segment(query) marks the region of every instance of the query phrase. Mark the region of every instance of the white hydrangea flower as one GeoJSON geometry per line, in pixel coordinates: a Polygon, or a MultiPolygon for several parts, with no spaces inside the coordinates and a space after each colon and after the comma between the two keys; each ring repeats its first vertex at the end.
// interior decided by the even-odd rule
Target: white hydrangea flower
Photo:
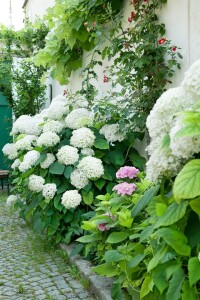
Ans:
{"type": "Polygon", "coordinates": [[[13,143],[10,143],[6,144],[2,149],[2,153],[3,151],[4,155],[8,156],[9,159],[12,160],[17,158],[18,154],[17,149],[16,151],[15,144],[13,143]]]}
{"type": "Polygon", "coordinates": [[[93,146],[94,145],[95,137],[94,133],[88,128],[83,127],[83,128],[78,129],[73,131],[70,141],[70,144],[75,147],[80,148],[88,148],[93,146]]]}
{"type": "Polygon", "coordinates": [[[15,169],[19,167],[21,163],[21,161],[19,159],[15,159],[15,160],[11,166],[11,169],[15,169]]]}
{"type": "Polygon", "coordinates": [[[31,167],[35,165],[36,161],[39,159],[40,155],[40,153],[39,152],[35,150],[32,150],[30,151],[25,154],[23,162],[20,164],[19,168],[20,172],[24,172],[31,168],[31,167]]]}
{"type": "Polygon", "coordinates": [[[15,148],[17,151],[22,150],[32,150],[33,146],[31,145],[36,141],[37,137],[33,135],[26,135],[26,136],[16,141],[15,146],[15,148]]]}
{"type": "Polygon", "coordinates": [[[52,147],[59,143],[60,142],[60,138],[59,137],[56,133],[52,132],[45,132],[41,134],[37,141],[37,145],[40,147],[44,146],[47,147],[52,147]]]}
{"type": "Polygon", "coordinates": [[[106,139],[109,143],[113,143],[117,141],[121,141],[120,142],[124,140],[125,138],[125,136],[121,133],[119,131],[119,125],[117,124],[107,124],[105,125],[101,128],[99,132],[100,132],[100,134],[104,135],[106,139]]]}
{"type": "Polygon", "coordinates": [[[100,177],[104,174],[104,170],[103,165],[101,160],[94,157],[88,156],[86,157],[84,157],[80,162],[78,166],[78,169],[82,171],[87,177],[89,179],[95,179],[100,177]]]}
{"type": "Polygon", "coordinates": [[[79,194],[77,190],[68,190],[70,191],[66,191],[62,196],[62,200],[61,203],[62,203],[64,207],[68,209],[77,207],[77,206],[81,203],[82,199],[81,195],[79,194]]]}
{"type": "Polygon", "coordinates": [[[89,148],[84,148],[81,150],[81,154],[88,156],[93,156],[95,153],[93,149],[89,148]]]}
{"type": "Polygon", "coordinates": [[[42,162],[40,164],[41,168],[45,169],[49,168],[52,163],[56,160],[55,156],[51,153],[47,153],[47,155],[46,159],[42,162]]]}
{"type": "Polygon", "coordinates": [[[66,104],[68,103],[68,100],[65,96],[59,95],[57,96],[52,99],[52,103],[57,102],[62,102],[66,104]]]}
{"type": "Polygon", "coordinates": [[[78,189],[81,189],[88,185],[89,181],[87,177],[85,176],[84,172],[78,169],[75,169],[72,173],[70,177],[71,183],[74,186],[78,189]]]}
{"type": "Polygon", "coordinates": [[[42,194],[45,199],[53,199],[57,191],[57,189],[56,184],[52,183],[50,184],[45,184],[43,187],[43,189],[42,194]]]}
{"type": "Polygon", "coordinates": [[[21,134],[19,133],[30,135],[32,135],[39,136],[42,130],[41,126],[38,126],[44,121],[42,116],[39,113],[38,115],[32,116],[27,115],[23,115],[18,118],[13,125],[12,132],[10,132],[14,135],[21,134]]]}
{"type": "Polygon", "coordinates": [[[59,162],[66,165],[71,165],[77,162],[79,158],[78,149],[71,146],[66,145],[66,146],[61,147],[56,155],[59,162]]]}
{"type": "Polygon", "coordinates": [[[72,105],[74,109],[81,108],[87,108],[88,106],[88,102],[84,95],[76,94],[72,97],[72,98],[70,102],[71,102],[70,104],[72,105]]]}
{"type": "Polygon", "coordinates": [[[48,113],[48,118],[53,120],[57,120],[62,119],[63,116],[68,114],[69,110],[68,104],[67,106],[64,102],[58,101],[54,102],[52,102],[49,107],[48,110],[47,115],[48,113]]]}
{"type": "Polygon", "coordinates": [[[45,182],[44,178],[40,177],[42,176],[33,175],[35,174],[31,175],[29,178],[29,181],[28,186],[29,190],[39,193],[40,192],[44,189],[43,188],[45,182]]]}
{"type": "Polygon", "coordinates": [[[84,108],[74,109],[65,119],[66,126],[72,129],[78,129],[82,127],[88,126],[92,126],[93,124],[94,116],[92,112],[84,108]]]}
{"type": "Polygon", "coordinates": [[[184,81],[183,79],[182,85],[184,89],[186,92],[187,96],[190,95],[191,95],[196,99],[194,100],[199,100],[200,94],[200,73],[200,60],[195,61],[190,68],[185,74],[184,81]]]}
{"type": "Polygon", "coordinates": [[[7,198],[6,203],[7,206],[13,206],[11,205],[15,204],[18,199],[18,196],[16,195],[11,195],[7,198]]]}
{"type": "Polygon", "coordinates": [[[43,132],[51,132],[58,133],[64,128],[64,124],[61,122],[53,120],[52,120],[48,121],[48,122],[44,124],[43,128],[43,132]]]}

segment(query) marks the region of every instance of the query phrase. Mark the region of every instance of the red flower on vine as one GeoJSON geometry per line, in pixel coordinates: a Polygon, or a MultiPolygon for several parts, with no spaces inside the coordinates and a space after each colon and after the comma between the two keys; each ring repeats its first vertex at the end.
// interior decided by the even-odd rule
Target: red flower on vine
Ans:
{"type": "Polygon", "coordinates": [[[166,42],[166,38],[161,38],[163,39],[158,40],[158,44],[162,45],[163,44],[166,42]]]}
{"type": "Polygon", "coordinates": [[[174,53],[177,49],[177,47],[175,45],[172,49],[173,52],[174,50],[174,53]]]}
{"type": "Polygon", "coordinates": [[[63,92],[63,96],[64,96],[68,93],[67,92],[65,89],[63,92]]]}
{"type": "Polygon", "coordinates": [[[136,16],[134,10],[133,12],[132,10],[131,15],[132,16],[128,17],[128,22],[130,22],[131,23],[135,17],[136,16]]]}
{"type": "Polygon", "coordinates": [[[104,73],[103,83],[107,83],[108,82],[108,78],[104,73]]]}

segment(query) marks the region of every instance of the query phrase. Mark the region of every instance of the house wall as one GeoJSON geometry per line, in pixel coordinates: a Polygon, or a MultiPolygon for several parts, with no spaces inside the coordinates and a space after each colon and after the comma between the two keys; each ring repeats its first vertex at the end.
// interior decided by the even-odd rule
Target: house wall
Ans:
{"type": "MultiPolygon", "coordinates": [[[[176,86],[179,85],[183,78],[185,72],[194,61],[200,58],[200,0],[168,0],[167,4],[163,6],[162,10],[158,13],[161,22],[165,23],[166,27],[166,38],[171,40],[173,45],[175,45],[181,48],[180,52],[183,54],[183,60],[181,60],[181,70],[176,70],[176,74],[172,80],[173,82],[172,86],[176,86]]],[[[26,6],[26,14],[30,16],[33,21],[36,15],[42,16],[48,7],[53,5],[54,0],[29,0],[26,6]]],[[[101,95],[105,94],[110,85],[109,84],[103,84],[103,71],[109,64],[109,62],[105,62],[103,67],[97,67],[96,70],[99,76],[99,81],[97,85],[101,95]]],[[[70,83],[68,87],[74,92],[81,88],[81,69],[72,74],[70,83]]],[[[53,87],[53,97],[63,92],[66,86],[60,86],[59,83],[51,79],[48,80],[53,87]]],[[[132,9],[129,4],[131,0],[124,0],[124,20],[126,21],[132,9]]],[[[83,61],[83,69],[91,59],[90,53],[85,53],[83,61]]]]}

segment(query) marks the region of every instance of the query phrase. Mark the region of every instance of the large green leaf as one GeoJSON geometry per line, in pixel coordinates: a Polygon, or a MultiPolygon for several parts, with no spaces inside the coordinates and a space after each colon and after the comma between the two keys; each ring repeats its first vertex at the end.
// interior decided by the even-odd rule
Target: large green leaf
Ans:
{"type": "Polygon", "coordinates": [[[189,202],[185,201],[178,204],[175,202],[174,202],[171,204],[170,205],[164,213],[159,219],[157,223],[155,224],[155,228],[158,228],[162,226],[168,226],[173,224],[180,220],[185,214],[188,203],[189,202]]]}
{"type": "Polygon", "coordinates": [[[71,174],[73,171],[73,167],[69,166],[66,166],[63,175],[64,173],[65,178],[68,179],[70,178],[71,174]]]}
{"type": "Polygon", "coordinates": [[[200,179],[200,159],[194,159],[187,163],[183,168],[178,175],[175,180],[173,192],[174,192],[174,196],[176,201],[179,202],[184,199],[192,199],[200,195],[200,183],[199,185],[200,179]]]}
{"type": "Polygon", "coordinates": [[[182,268],[180,268],[173,274],[172,278],[169,283],[169,287],[168,291],[166,295],[166,300],[180,300],[181,296],[181,291],[183,282],[185,277],[184,272],[182,268]]]}
{"type": "Polygon", "coordinates": [[[144,298],[145,296],[149,294],[151,290],[150,286],[152,281],[152,278],[149,276],[147,276],[144,280],[142,284],[140,295],[140,299],[144,298]]]}
{"type": "Polygon", "coordinates": [[[99,180],[94,181],[95,186],[101,191],[104,186],[106,182],[106,180],[102,178],[97,179],[99,180]]]}
{"type": "Polygon", "coordinates": [[[49,172],[52,174],[60,175],[63,174],[63,173],[65,169],[65,165],[59,163],[59,162],[55,162],[52,164],[51,165],[49,169],[49,172]]]}
{"type": "Polygon", "coordinates": [[[95,141],[94,146],[95,148],[100,149],[109,149],[109,145],[107,141],[106,140],[106,139],[101,138],[97,138],[95,141]]]}
{"type": "Polygon", "coordinates": [[[190,204],[190,206],[194,212],[198,214],[199,218],[200,216],[200,197],[197,198],[193,200],[191,200],[189,204],[190,204]]]}
{"type": "Polygon", "coordinates": [[[123,157],[123,152],[121,150],[117,149],[117,150],[112,151],[109,155],[111,162],[115,165],[119,166],[123,166],[125,162],[124,155],[123,157]]]}
{"type": "Polygon", "coordinates": [[[128,237],[128,233],[126,232],[115,232],[111,233],[108,237],[106,242],[111,244],[118,243],[123,241],[128,237]]]}
{"type": "Polygon", "coordinates": [[[89,235],[85,235],[77,239],[78,242],[84,243],[88,243],[96,241],[98,239],[97,235],[93,234],[89,235]]]}
{"type": "Polygon", "coordinates": [[[196,292],[194,287],[190,287],[189,281],[187,281],[185,280],[183,284],[182,291],[182,300],[194,300],[198,299],[196,297],[196,292]]]}
{"type": "Polygon", "coordinates": [[[122,295],[123,296],[121,287],[120,283],[113,283],[112,287],[111,288],[111,296],[113,300],[121,300],[123,299],[122,295]]]}
{"type": "Polygon", "coordinates": [[[187,244],[187,239],[185,235],[177,230],[169,228],[163,228],[158,230],[154,233],[158,236],[163,238],[167,244],[171,246],[178,254],[185,256],[189,256],[190,254],[190,248],[187,244]]]}
{"type": "Polygon", "coordinates": [[[168,247],[166,246],[162,247],[159,251],[158,250],[151,260],[148,265],[147,270],[148,272],[155,268],[161,261],[164,256],[167,252],[168,251],[168,247]]]}
{"type": "Polygon", "coordinates": [[[154,186],[156,187],[151,187],[150,189],[146,190],[144,194],[141,199],[140,198],[134,207],[131,214],[133,218],[134,217],[135,217],[143,210],[141,209],[145,208],[156,194],[159,188],[159,186],[154,186]]]}
{"type": "Polygon", "coordinates": [[[118,271],[116,267],[116,266],[111,263],[105,263],[103,264],[102,264],[96,267],[93,267],[92,270],[93,271],[98,274],[101,275],[108,277],[112,277],[118,275],[118,271]]]}
{"type": "Polygon", "coordinates": [[[124,255],[117,250],[107,250],[109,251],[105,252],[104,258],[105,262],[117,262],[123,259],[124,257],[124,255]]]}
{"type": "Polygon", "coordinates": [[[188,243],[191,247],[192,248],[196,247],[199,243],[200,245],[200,229],[199,231],[200,225],[200,220],[197,214],[192,211],[191,212],[187,221],[187,224],[185,228],[185,235],[186,235],[188,239],[188,243]]]}
{"type": "Polygon", "coordinates": [[[130,260],[127,265],[128,268],[133,268],[137,266],[138,266],[139,263],[145,258],[145,254],[137,254],[137,255],[133,257],[134,258],[130,260]]]}
{"type": "Polygon", "coordinates": [[[94,199],[94,195],[93,191],[85,192],[87,191],[83,190],[81,192],[83,199],[84,203],[88,205],[91,205],[93,203],[94,199]]]}
{"type": "Polygon", "coordinates": [[[189,281],[191,287],[192,285],[197,283],[200,279],[200,262],[198,258],[196,257],[192,257],[194,258],[190,258],[188,263],[189,277],[189,281]]]}

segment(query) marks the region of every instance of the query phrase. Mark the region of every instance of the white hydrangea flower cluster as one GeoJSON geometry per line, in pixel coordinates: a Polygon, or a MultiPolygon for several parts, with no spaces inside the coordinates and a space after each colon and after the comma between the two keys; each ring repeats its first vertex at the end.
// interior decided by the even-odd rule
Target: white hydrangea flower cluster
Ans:
{"type": "Polygon", "coordinates": [[[62,200],[61,202],[65,208],[69,209],[71,208],[75,208],[81,203],[82,199],[81,195],[79,194],[77,190],[68,190],[70,191],[66,191],[62,196],[62,200]]]}
{"type": "Polygon", "coordinates": [[[58,161],[63,164],[68,165],[72,165],[77,162],[79,158],[78,149],[74,147],[70,146],[67,145],[60,148],[56,156],[57,156],[58,161]]]}
{"type": "Polygon", "coordinates": [[[18,168],[19,167],[21,163],[20,159],[15,159],[15,160],[11,166],[11,169],[15,169],[14,170],[18,168]]]}
{"type": "Polygon", "coordinates": [[[45,169],[49,168],[52,163],[56,160],[55,156],[51,153],[47,153],[47,155],[46,159],[42,162],[40,164],[41,168],[45,169]]]}
{"type": "Polygon", "coordinates": [[[188,110],[192,110],[198,100],[199,102],[200,90],[200,60],[192,65],[188,72],[186,72],[184,80],[181,86],[176,88],[170,89],[162,95],[157,101],[147,119],[147,126],[151,140],[150,145],[146,148],[150,157],[147,163],[147,167],[146,171],[148,180],[154,182],[160,179],[163,175],[169,177],[177,175],[184,163],[196,153],[198,153],[200,148],[200,136],[186,137],[177,137],[176,134],[183,126],[182,118],[179,113],[188,110]],[[168,145],[164,145],[164,140],[168,138],[168,145]]]}
{"type": "Polygon", "coordinates": [[[90,179],[95,179],[100,177],[104,174],[104,170],[103,165],[101,160],[97,158],[89,156],[85,157],[80,161],[80,162],[77,168],[83,172],[89,180],[90,179]]]}
{"type": "Polygon", "coordinates": [[[57,188],[55,183],[51,183],[49,184],[45,184],[43,187],[42,194],[45,199],[53,199],[57,191],[57,188]]]}
{"type": "Polygon", "coordinates": [[[81,189],[88,185],[89,181],[87,177],[84,173],[84,172],[78,169],[75,169],[72,173],[70,177],[71,183],[74,186],[78,189],[81,189]]]}
{"type": "Polygon", "coordinates": [[[44,124],[43,128],[43,132],[51,132],[58,133],[64,128],[64,124],[61,122],[53,120],[52,120],[48,121],[48,122],[44,124]]]}
{"type": "Polygon", "coordinates": [[[43,146],[48,147],[52,147],[59,143],[60,142],[60,138],[59,137],[56,133],[52,132],[48,131],[50,132],[45,132],[40,135],[37,141],[37,146],[41,147],[43,146]]]}
{"type": "Polygon", "coordinates": [[[40,176],[34,175],[34,174],[30,176],[29,179],[28,187],[30,191],[33,191],[38,193],[42,191],[43,189],[43,187],[45,182],[44,178],[43,178],[40,176]]]}
{"type": "Polygon", "coordinates": [[[59,120],[62,119],[63,116],[68,114],[69,110],[69,106],[63,101],[55,101],[53,102],[52,102],[48,109],[47,115],[49,119],[55,120],[59,120]]]}
{"type": "Polygon", "coordinates": [[[33,145],[37,138],[36,136],[32,135],[26,135],[26,136],[16,141],[15,145],[15,149],[18,151],[23,150],[31,150],[33,149],[33,145]]]}
{"type": "Polygon", "coordinates": [[[19,166],[19,168],[20,172],[24,172],[31,168],[31,167],[35,165],[36,161],[39,159],[40,155],[40,153],[39,152],[35,150],[30,150],[32,151],[27,152],[24,157],[23,161],[19,166]]]}
{"type": "Polygon", "coordinates": [[[88,126],[88,127],[93,125],[94,120],[94,116],[92,112],[84,108],[77,108],[79,109],[75,109],[70,113],[68,115],[65,119],[66,126],[72,129],[79,129],[79,128],[88,126]]]}
{"type": "Polygon", "coordinates": [[[38,115],[32,116],[27,115],[23,115],[18,118],[13,125],[12,132],[10,132],[14,135],[20,134],[20,133],[29,135],[33,135],[37,136],[41,134],[42,128],[43,127],[39,126],[44,121],[42,116],[39,113],[38,115]]]}
{"type": "Polygon", "coordinates": [[[7,206],[13,206],[11,205],[15,204],[18,199],[18,196],[16,195],[11,195],[7,198],[6,203],[7,206]]]}
{"type": "Polygon", "coordinates": [[[8,159],[12,160],[16,158],[17,158],[18,155],[18,151],[16,150],[15,145],[14,143],[10,143],[6,144],[2,149],[2,151],[8,158],[8,159]]]}
{"type": "Polygon", "coordinates": [[[95,137],[94,133],[88,128],[83,127],[79,129],[73,131],[72,136],[70,140],[70,144],[75,147],[80,148],[89,148],[93,146],[94,145],[95,137]]]}
{"type": "Polygon", "coordinates": [[[52,103],[63,102],[65,104],[69,103],[68,102],[67,98],[65,96],[60,95],[56,96],[56,97],[52,99],[52,103]]]}
{"type": "Polygon", "coordinates": [[[89,148],[84,148],[82,149],[81,150],[81,154],[85,155],[86,156],[93,156],[95,153],[93,149],[89,148]]]}
{"type": "Polygon", "coordinates": [[[117,141],[121,141],[120,142],[124,140],[125,138],[125,136],[121,133],[119,131],[119,125],[117,124],[107,124],[103,126],[100,130],[100,134],[104,135],[107,141],[112,144],[113,143],[117,141]]]}

